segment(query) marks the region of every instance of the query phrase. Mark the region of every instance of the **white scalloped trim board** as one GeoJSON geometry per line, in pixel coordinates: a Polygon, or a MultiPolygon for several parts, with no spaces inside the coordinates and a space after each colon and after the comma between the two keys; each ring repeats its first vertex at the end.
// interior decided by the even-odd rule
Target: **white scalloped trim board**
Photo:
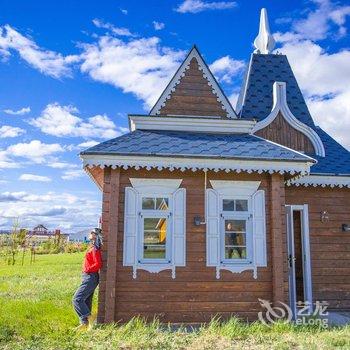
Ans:
{"type": "Polygon", "coordinates": [[[322,142],[320,138],[316,132],[311,128],[298,120],[292,113],[289,108],[287,103],[286,90],[286,82],[275,82],[273,85],[273,107],[271,113],[265,118],[261,121],[256,124],[253,128],[252,133],[256,133],[257,131],[262,129],[269,125],[277,116],[280,112],[286,121],[294,128],[302,133],[309,138],[313,145],[315,149],[316,154],[323,157],[325,156],[325,150],[322,142]]]}
{"type": "Polygon", "coordinates": [[[175,88],[179,83],[181,79],[185,74],[185,72],[189,67],[192,58],[196,58],[200,69],[203,73],[203,77],[208,81],[208,85],[211,86],[213,93],[217,96],[217,100],[222,103],[222,109],[226,111],[228,118],[238,118],[232,106],[220,88],[214,77],[208,68],[206,64],[197,49],[195,45],[189,53],[186,58],[177,71],[163,92],[154,106],[151,110],[149,114],[152,115],[156,115],[160,113],[160,109],[165,105],[167,99],[170,99],[171,93],[175,91],[175,88]]]}
{"type": "Polygon", "coordinates": [[[350,188],[350,176],[332,176],[312,175],[307,176],[298,178],[299,179],[293,179],[286,182],[287,186],[293,186],[300,187],[298,186],[311,187],[330,187],[332,188],[337,187],[341,188],[345,187],[350,188]]]}
{"type": "Polygon", "coordinates": [[[149,170],[154,169],[159,170],[168,169],[171,171],[178,170],[182,171],[190,170],[194,172],[198,170],[212,170],[216,172],[223,171],[229,172],[233,171],[238,173],[243,172],[251,173],[256,172],[260,174],[264,172],[271,173],[278,173],[282,174],[287,173],[294,175],[298,174],[305,175],[310,172],[310,166],[314,163],[302,161],[300,162],[292,161],[251,160],[225,159],[212,159],[163,157],[121,156],[91,155],[82,155],[83,163],[84,167],[91,168],[95,166],[102,168],[109,166],[113,168],[121,167],[122,169],[134,168],[138,170],[142,168],[149,170]]]}

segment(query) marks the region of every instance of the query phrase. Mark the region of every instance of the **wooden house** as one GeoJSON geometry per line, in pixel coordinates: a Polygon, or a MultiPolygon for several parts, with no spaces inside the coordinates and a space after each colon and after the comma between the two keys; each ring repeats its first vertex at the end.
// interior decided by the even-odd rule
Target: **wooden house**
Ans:
{"type": "Polygon", "coordinates": [[[148,318],[158,317],[163,322],[186,323],[208,322],[215,314],[225,319],[233,315],[252,321],[262,309],[258,299],[288,303],[295,314],[297,301],[311,304],[317,301],[326,301],[332,309],[350,309],[350,153],[314,123],[286,55],[272,53],[274,41],[269,31],[266,14],[263,9],[259,34],[254,42],[256,49],[251,55],[237,105],[234,109],[195,46],[191,50],[148,115],[129,115],[130,132],[81,152],[85,169],[103,193],[102,208],[102,226],[105,242],[103,249],[104,266],[101,272],[98,307],[98,322],[127,321],[138,315],[148,318]]]}

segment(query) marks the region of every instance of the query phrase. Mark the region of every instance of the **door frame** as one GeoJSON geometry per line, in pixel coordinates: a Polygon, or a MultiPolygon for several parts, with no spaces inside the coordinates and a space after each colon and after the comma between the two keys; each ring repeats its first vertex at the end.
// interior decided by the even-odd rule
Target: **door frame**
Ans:
{"type": "Polygon", "coordinates": [[[296,291],[295,268],[294,226],[293,215],[295,211],[300,211],[301,229],[301,244],[303,263],[302,261],[303,271],[303,280],[304,296],[305,300],[308,304],[308,310],[310,314],[313,310],[312,287],[312,279],[311,262],[309,230],[309,225],[308,205],[286,205],[287,242],[288,264],[289,299],[289,305],[292,311],[293,319],[297,319],[296,291]]]}

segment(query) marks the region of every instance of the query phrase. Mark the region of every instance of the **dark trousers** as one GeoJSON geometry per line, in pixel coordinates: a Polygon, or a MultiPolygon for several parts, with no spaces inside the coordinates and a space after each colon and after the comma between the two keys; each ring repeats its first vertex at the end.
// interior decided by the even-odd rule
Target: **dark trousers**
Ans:
{"type": "Polygon", "coordinates": [[[80,323],[84,324],[88,323],[88,318],[91,314],[93,294],[99,282],[99,273],[82,273],[82,280],[81,284],[75,293],[73,299],[73,305],[76,312],[79,317],[80,323]]]}

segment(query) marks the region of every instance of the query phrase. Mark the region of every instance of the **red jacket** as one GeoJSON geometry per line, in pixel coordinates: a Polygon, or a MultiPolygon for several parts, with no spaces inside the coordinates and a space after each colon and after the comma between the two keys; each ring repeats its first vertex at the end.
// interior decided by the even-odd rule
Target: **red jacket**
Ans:
{"type": "Polygon", "coordinates": [[[91,273],[98,272],[102,266],[102,262],[101,251],[96,249],[95,247],[91,247],[86,253],[83,264],[83,272],[87,273],[91,273]]]}

